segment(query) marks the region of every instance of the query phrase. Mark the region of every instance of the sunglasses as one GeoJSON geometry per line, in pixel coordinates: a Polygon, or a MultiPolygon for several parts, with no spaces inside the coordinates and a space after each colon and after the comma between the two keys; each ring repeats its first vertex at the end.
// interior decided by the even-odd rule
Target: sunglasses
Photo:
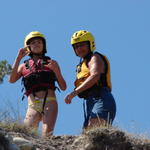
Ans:
{"type": "Polygon", "coordinates": [[[75,49],[82,47],[87,46],[90,44],[86,42],[82,42],[80,43],[74,44],[73,47],[75,49]]]}

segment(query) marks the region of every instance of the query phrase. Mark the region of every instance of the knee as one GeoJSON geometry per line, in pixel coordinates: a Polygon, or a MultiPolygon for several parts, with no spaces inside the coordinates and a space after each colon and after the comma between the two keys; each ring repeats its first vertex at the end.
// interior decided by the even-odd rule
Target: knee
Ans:
{"type": "Polygon", "coordinates": [[[33,128],[38,128],[38,127],[40,120],[39,118],[34,118],[34,119],[30,116],[26,116],[26,119],[25,117],[24,122],[25,126],[33,128]]]}
{"type": "Polygon", "coordinates": [[[27,127],[32,128],[37,128],[39,126],[26,118],[24,121],[24,125],[27,127]]]}

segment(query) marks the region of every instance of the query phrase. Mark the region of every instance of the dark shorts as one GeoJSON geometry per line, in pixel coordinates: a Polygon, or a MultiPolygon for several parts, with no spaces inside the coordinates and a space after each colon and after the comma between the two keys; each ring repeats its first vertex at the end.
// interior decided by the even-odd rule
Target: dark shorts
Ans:
{"type": "Polygon", "coordinates": [[[85,99],[86,106],[84,106],[84,112],[85,118],[84,125],[82,126],[86,127],[88,124],[89,119],[92,118],[97,118],[97,117],[101,118],[105,120],[110,124],[112,124],[113,121],[115,117],[116,113],[116,104],[114,99],[109,89],[107,88],[101,88],[99,92],[99,96],[93,95],[94,96],[89,96],[89,97],[85,99]]]}

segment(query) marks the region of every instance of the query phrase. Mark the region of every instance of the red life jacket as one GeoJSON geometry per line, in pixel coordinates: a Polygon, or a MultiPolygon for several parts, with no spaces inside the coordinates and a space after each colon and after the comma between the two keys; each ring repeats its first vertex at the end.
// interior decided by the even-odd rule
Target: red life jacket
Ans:
{"type": "Polygon", "coordinates": [[[26,91],[25,93],[27,96],[32,93],[34,94],[36,92],[49,89],[55,90],[56,89],[55,85],[56,77],[54,72],[43,64],[46,64],[48,59],[49,60],[51,59],[45,55],[44,57],[38,60],[36,64],[31,58],[25,61],[24,64],[22,71],[22,77],[23,75],[22,81],[24,85],[26,91]]]}

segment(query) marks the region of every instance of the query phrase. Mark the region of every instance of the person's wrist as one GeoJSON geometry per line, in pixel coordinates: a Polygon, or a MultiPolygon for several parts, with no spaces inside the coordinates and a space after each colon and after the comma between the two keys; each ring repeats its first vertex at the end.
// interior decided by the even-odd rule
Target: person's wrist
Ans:
{"type": "Polygon", "coordinates": [[[77,91],[75,89],[72,93],[74,97],[78,95],[77,91]]]}

